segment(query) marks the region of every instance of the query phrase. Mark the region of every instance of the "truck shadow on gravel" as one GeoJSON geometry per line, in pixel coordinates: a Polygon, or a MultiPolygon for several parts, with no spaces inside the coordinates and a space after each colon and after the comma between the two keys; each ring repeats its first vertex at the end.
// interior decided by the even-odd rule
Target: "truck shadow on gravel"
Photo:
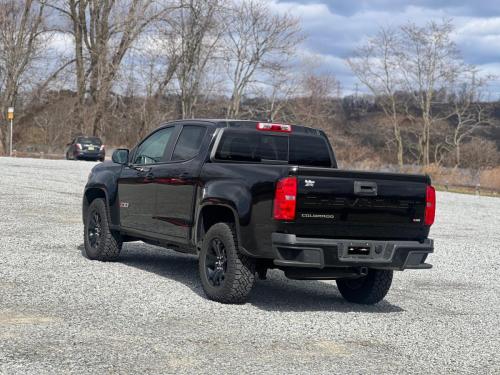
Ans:
{"type": "MultiPolygon", "coordinates": [[[[268,280],[258,280],[250,296],[248,303],[264,311],[297,312],[323,311],[377,313],[393,313],[402,312],[405,310],[384,300],[375,306],[366,306],[349,303],[343,299],[337,289],[334,281],[325,282],[317,281],[300,281],[287,279],[280,270],[270,270],[268,274],[268,280]]],[[[165,278],[179,282],[187,286],[195,293],[201,297],[206,298],[201,285],[198,274],[198,261],[196,256],[180,254],[170,250],[166,250],[139,243],[131,243],[125,245],[118,262],[122,264],[155,274],[165,278]]],[[[78,248],[82,251],[82,245],[78,248]]]]}

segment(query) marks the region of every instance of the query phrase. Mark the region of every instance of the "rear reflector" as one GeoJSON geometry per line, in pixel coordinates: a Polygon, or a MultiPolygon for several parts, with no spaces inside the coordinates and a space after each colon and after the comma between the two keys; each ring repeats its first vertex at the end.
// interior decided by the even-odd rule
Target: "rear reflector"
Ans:
{"type": "Polygon", "coordinates": [[[295,220],[296,212],[297,184],[297,177],[288,177],[279,180],[276,186],[274,202],[273,215],[274,219],[279,220],[283,220],[290,221],[295,220]]]}
{"type": "Polygon", "coordinates": [[[435,217],[436,201],[436,197],[435,188],[432,186],[427,186],[426,191],[426,202],[424,220],[424,224],[428,226],[430,226],[434,223],[435,217]]]}
{"type": "Polygon", "coordinates": [[[288,133],[292,132],[292,126],[290,125],[277,124],[265,123],[258,123],[257,126],[257,130],[266,131],[284,132],[288,132],[288,133]]]}

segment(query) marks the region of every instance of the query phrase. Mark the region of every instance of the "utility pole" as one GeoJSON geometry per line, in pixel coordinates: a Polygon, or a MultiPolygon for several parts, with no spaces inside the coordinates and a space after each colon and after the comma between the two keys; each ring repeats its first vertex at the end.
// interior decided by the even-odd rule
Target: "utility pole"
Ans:
{"type": "Polygon", "coordinates": [[[9,107],[7,117],[9,121],[10,119],[10,126],[9,137],[10,141],[9,144],[9,155],[11,158],[12,154],[12,150],[13,134],[13,127],[14,111],[14,107],[9,107]]]}

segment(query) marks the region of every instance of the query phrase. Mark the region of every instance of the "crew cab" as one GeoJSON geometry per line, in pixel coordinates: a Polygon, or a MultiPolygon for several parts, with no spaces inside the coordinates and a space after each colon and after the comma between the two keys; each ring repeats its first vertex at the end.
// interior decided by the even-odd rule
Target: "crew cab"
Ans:
{"type": "Polygon", "coordinates": [[[139,241],[187,253],[198,254],[201,284],[208,298],[225,303],[242,303],[248,298],[257,277],[265,280],[268,269],[280,269],[288,278],[307,280],[335,280],[342,296],[353,303],[374,304],[383,299],[391,286],[394,270],[432,268],[425,260],[433,250],[433,241],[427,237],[435,216],[435,191],[428,176],[422,175],[366,172],[338,169],[333,150],[324,132],[310,127],[235,120],[182,120],[161,125],[131,150],[119,149],[114,152],[111,161],[96,165],[90,174],[83,196],[84,245],[87,258],[105,261],[118,259],[123,242],[139,241]]]}

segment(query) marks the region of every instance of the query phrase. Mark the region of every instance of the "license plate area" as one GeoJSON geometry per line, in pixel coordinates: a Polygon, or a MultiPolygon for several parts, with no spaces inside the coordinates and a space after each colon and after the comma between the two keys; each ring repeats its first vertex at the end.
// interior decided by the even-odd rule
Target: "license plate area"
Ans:
{"type": "Polygon", "coordinates": [[[384,241],[361,241],[339,240],[338,247],[338,260],[346,262],[366,262],[387,263],[391,261],[395,246],[384,241]]]}
{"type": "Polygon", "coordinates": [[[348,255],[365,256],[369,256],[371,252],[371,248],[370,245],[366,244],[367,245],[351,245],[347,246],[347,253],[348,255]]]}

